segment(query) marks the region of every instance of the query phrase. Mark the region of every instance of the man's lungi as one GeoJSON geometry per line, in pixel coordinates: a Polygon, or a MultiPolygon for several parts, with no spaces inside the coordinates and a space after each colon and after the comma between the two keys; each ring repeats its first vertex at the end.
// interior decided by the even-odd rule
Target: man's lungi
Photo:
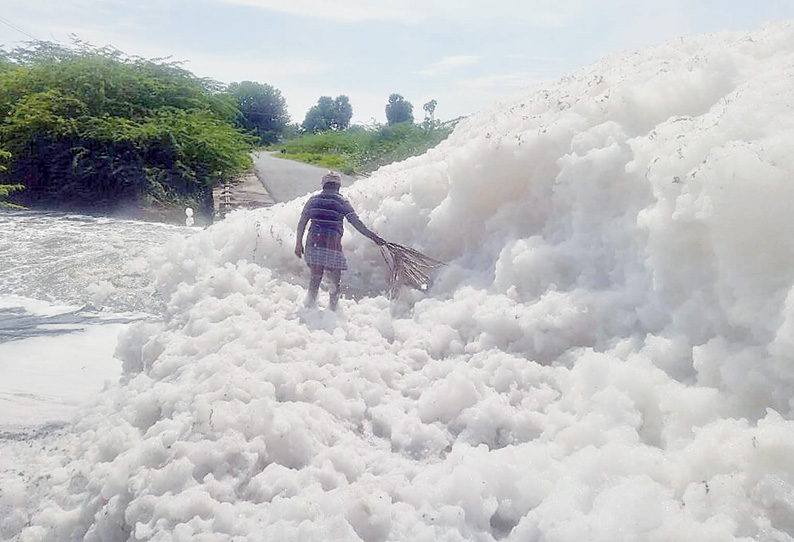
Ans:
{"type": "Polygon", "coordinates": [[[347,270],[347,265],[341,242],[342,236],[335,231],[327,230],[316,232],[309,232],[305,253],[305,261],[309,267],[320,267],[328,269],[332,269],[347,270]]]}

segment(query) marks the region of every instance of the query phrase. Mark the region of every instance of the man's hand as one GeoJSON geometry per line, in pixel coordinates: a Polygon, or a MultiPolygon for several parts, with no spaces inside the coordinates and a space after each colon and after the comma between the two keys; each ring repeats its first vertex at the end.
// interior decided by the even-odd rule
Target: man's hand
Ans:
{"type": "Polygon", "coordinates": [[[299,240],[296,244],[295,249],[295,255],[299,258],[301,258],[303,254],[304,248],[303,250],[303,245],[299,240]]]}

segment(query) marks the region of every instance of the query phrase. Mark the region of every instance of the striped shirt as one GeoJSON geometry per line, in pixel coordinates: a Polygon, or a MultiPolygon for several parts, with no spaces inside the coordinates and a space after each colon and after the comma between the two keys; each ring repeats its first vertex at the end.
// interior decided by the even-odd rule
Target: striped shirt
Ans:
{"type": "Polygon", "coordinates": [[[306,203],[302,212],[302,218],[311,219],[311,224],[309,233],[333,232],[341,236],[343,233],[343,219],[356,214],[351,204],[335,190],[323,190],[322,192],[311,197],[306,203]]]}

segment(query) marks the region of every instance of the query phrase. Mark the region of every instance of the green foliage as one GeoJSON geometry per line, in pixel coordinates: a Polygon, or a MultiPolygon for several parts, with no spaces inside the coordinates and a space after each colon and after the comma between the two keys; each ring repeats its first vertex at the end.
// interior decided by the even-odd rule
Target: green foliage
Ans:
{"type": "Polygon", "coordinates": [[[20,210],[25,208],[22,206],[18,205],[5,201],[4,198],[13,192],[20,191],[24,189],[24,185],[10,185],[0,184],[0,209],[15,209],[20,210]]]}
{"type": "MultiPolygon", "coordinates": [[[[7,208],[16,209],[20,209],[23,207],[4,201],[4,198],[13,192],[23,190],[25,186],[19,185],[14,185],[0,184],[0,209],[7,208]]],[[[11,155],[6,151],[0,149],[0,172],[4,171],[5,168],[1,161],[7,160],[11,155]]]]}
{"type": "Polygon", "coordinates": [[[437,100],[433,99],[423,105],[423,109],[425,112],[425,117],[423,123],[423,127],[427,128],[431,128],[435,126],[436,122],[434,116],[435,109],[437,105],[437,100]]]}
{"type": "Polygon", "coordinates": [[[389,125],[404,123],[413,123],[414,119],[413,114],[413,105],[407,101],[400,94],[392,93],[389,97],[385,110],[387,121],[389,125]]]}
{"type": "Polygon", "coordinates": [[[332,129],[337,130],[344,130],[348,128],[353,114],[353,110],[348,97],[344,95],[340,95],[335,98],[334,103],[334,107],[336,112],[336,116],[332,125],[332,129]]]}
{"type": "Polygon", "coordinates": [[[227,91],[233,97],[240,112],[237,125],[254,134],[263,146],[277,142],[285,133],[289,119],[286,102],[280,91],[270,85],[247,81],[230,84],[227,91]]]}
{"type": "Polygon", "coordinates": [[[351,157],[339,155],[310,152],[303,152],[291,153],[284,151],[281,155],[281,157],[318,166],[324,168],[351,175],[356,172],[354,163],[351,157]]]}
{"type": "Polygon", "coordinates": [[[278,147],[283,157],[316,164],[350,174],[365,174],[371,172],[384,165],[420,154],[437,145],[449,135],[454,125],[443,125],[433,129],[426,129],[407,122],[393,125],[379,126],[373,129],[352,128],[341,132],[327,132],[319,134],[307,134],[297,139],[288,141],[278,147]]]}
{"type": "Polygon", "coordinates": [[[286,126],[283,135],[283,140],[290,140],[298,138],[301,134],[302,130],[301,125],[297,123],[291,123],[286,126]]]}
{"type": "Polygon", "coordinates": [[[344,131],[342,132],[327,132],[316,134],[307,134],[293,141],[286,142],[282,147],[289,152],[313,152],[327,154],[353,154],[359,151],[362,147],[367,145],[370,138],[370,133],[365,131],[344,131]]]}
{"type": "Polygon", "coordinates": [[[353,112],[348,96],[341,95],[333,99],[327,96],[320,97],[317,104],[309,109],[302,124],[302,128],[305,132],[316,133],[332,130],[337,131],[348,129],[353,112]]]}
{"type": "Polygon", "coordinates": [[[98,207],[107,208],[122,204],[153,202],[167,203],[189,199],[211,203],[211,185],[219,179],[236,174],[251,166],[249,152],[252,139],[233,126],[239,114],[234,99],[215,82],[197,78],[176,63],[127,57],[113,48],[96,49],[79,42],[72,49],[44,42],[34,42],[22,49],[16,49],[0,60],[0,143],[11,155],[5,177],[21,182],[27,189],[22,197],[25,201],[82,208],[98,207]]]}

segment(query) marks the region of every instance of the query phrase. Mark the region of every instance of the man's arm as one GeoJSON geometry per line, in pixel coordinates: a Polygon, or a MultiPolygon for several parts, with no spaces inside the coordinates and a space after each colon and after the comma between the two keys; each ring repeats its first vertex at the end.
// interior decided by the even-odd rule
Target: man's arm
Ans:
{"type": "Polygon", "coordinates": [[[301,215],[297,228],[297,236],[295,249],[295,253],[298,258],[301,258],[304,252],[303,241],[305,230],[307,224],[309,219],[305,207],[301,215]]]}
{"type": "Polygon", "coordinates": [[[380,246],[384,245],[387,242],[379,236],[373,232],[363,224],[355,212],[350,212],[345,216],[352,226],[363,235],[367,237],[380,246]]]}

